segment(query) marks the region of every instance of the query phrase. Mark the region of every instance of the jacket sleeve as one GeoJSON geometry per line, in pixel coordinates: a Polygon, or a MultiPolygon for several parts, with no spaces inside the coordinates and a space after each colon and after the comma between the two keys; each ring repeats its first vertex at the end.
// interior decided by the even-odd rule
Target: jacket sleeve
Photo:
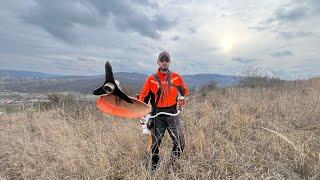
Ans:
{"type": "Polygon", "coordinates": [[[179,90],[181,95],[185,96],[189,96],[189,92],[190,94],[188,86],[186,84],[180,75],[178,76],[179,84],[178,88],[179,90]],[[181,93],[182,92],[184,93],[181,93]]]}
{"type": "Polygon", "coordinates": [[[150,83],[150,77],[148,77],[139,95],[139,100],[144,102],[147,103],[148,103],[150,96],[149,98],[149,93],[151,88],[150,83]]]}

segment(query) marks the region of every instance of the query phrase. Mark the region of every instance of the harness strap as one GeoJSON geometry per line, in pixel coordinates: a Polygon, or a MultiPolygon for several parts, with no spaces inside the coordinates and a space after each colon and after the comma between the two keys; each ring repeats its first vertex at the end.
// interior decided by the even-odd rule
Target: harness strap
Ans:
{"type": "Polygon", "coordinates": [[[159,74],[155,74],[153,75],[157,82],[158,82],[159,88],[156,95],[158,95],[156,97],[155,104],[155,108],[157,108],[158,104],[162,91],[163,88],[162,85],[161,81],[158,75],[159,74]]]}
{"type": "MultiPolygon", "coordinates": [[[[158,82],[159,88],[157,92],[157,97],[155,105],[156,107],[154,108],[157,108],[159,100],[160,100],[160,97],[164,98],[163,97],[163,88],[161,80],[157,73],[156,72],[153,76],[156,80],[158,82]]],[[[166,79],[168,86],[167,91],[168,89],[168,93],[170,93],[171,82],[171,78],[172,72],[170,71],[168,71],[167,75],[167,79],[166,79]]]]}

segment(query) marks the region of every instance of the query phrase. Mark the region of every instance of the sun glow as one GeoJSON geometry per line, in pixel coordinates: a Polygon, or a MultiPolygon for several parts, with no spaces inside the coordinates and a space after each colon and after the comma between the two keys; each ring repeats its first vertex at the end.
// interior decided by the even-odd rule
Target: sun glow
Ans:
{"type": "Polygon", "coordinates": [[[226,36],[222,38],[221,45],[224,52],[230,52],[232,50],[234,42],[232,37],[230,36],[226,36]]]}

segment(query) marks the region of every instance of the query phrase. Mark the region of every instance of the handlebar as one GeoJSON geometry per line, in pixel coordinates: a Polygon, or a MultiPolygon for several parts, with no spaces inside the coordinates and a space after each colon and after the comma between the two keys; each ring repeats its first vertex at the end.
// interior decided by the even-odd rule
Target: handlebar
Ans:
{"type": "MultiPolygon", "coordinates": [[[[148,114],[144,117],[140,118],[140,123],[142,127],[143,131],[143,134],[150,134],[150,132],[148,128],[148,124],[150,119],[153,118],[154,118],[160,115],[166,115],[174,117],[179,115],[182,110],[181,111],[181,106],[184,104],[180,105],[179,106],[176,113],[160,112],[152,116],[151,114],[148,114]]],[[[184,102],[185,100],[185,98],[183,96],[179,96],[177,100],[181,102],[181,101],[184,102]]],[[[188,102],[188,99],[187,100],[188,102]]]]}
{"type": "Polygon", "coordinates": [[[181,110],[177,110],[177,113],[173,114],[174,113],[160,112],[154,115],[149,117],[150,118],[154,118],[160,115],[164,115],[175,116],[180,115],[178,114],[182,111],[181,110]]]}
{"type": "Polygon", "coordinates": [[[174,113],[160,112],[152,116],[149,114],[148,114],[142,119],[140,119],[140,123],[143,124],[144,124],[148,123],[149,119],[154,118],[160,115],[166,115],[171,116],[175,117],[173,116],[178,116],[180,114],[181,110],[177,110],[177,113],[172,114],[174,113]]]}
{"type": "Polygon", "coordinates": [[[180,114],[181,110],[179,110],[178,108],[177,113],[174,114],[165,112],[160,112],[152,116],[149,114],[148,114],[142,119],[141,117],[140,122],[141,126],[142,124],[143,134],[149,134],[150,132],[147,126],[147,123],[148,125],[150,119],[153,118],[154,118],[160,115],[176,116],[178,116],[180,114]]]}

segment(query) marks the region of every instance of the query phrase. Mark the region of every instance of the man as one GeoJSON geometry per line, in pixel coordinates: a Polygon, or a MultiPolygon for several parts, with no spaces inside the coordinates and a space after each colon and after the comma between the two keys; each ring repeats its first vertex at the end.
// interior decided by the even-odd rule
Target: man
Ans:
{"type": "MultiPolygon", "coordinates": [[[[152,110],[151,114],[153,115],[159,112],[177,113],[177,107],[178,107],[184,104],[184,100],[178,101],[179,93],[181,97],[182,96],[188,96],[190,91],[179,74],[175,72],[171,72],[169,68],[171,61],[170,56],[167,52],[163,52],[158,55],[157,64],[159,65],[158,72],[148,77],[146,82],[139,96],[139,100],[143,101],[146,103],[150,102],[152,106],[152,110]]],[[[167,130],[173,142],[173,146],[172,150],[171,159],[174,160],[180,157],[180,156],[183,151],[185,143],[184,138],[182,131],[181,122],[178,116],[174,117],[165,115],[161,115],[156,118],[152,119],[152,123],[149,125],[150,133],[149,139],[148,150],[151,155],[152,163],[151,165],[152,171],[155,171],[159,160],[159,147],[165,132],[167,130]]]]}

